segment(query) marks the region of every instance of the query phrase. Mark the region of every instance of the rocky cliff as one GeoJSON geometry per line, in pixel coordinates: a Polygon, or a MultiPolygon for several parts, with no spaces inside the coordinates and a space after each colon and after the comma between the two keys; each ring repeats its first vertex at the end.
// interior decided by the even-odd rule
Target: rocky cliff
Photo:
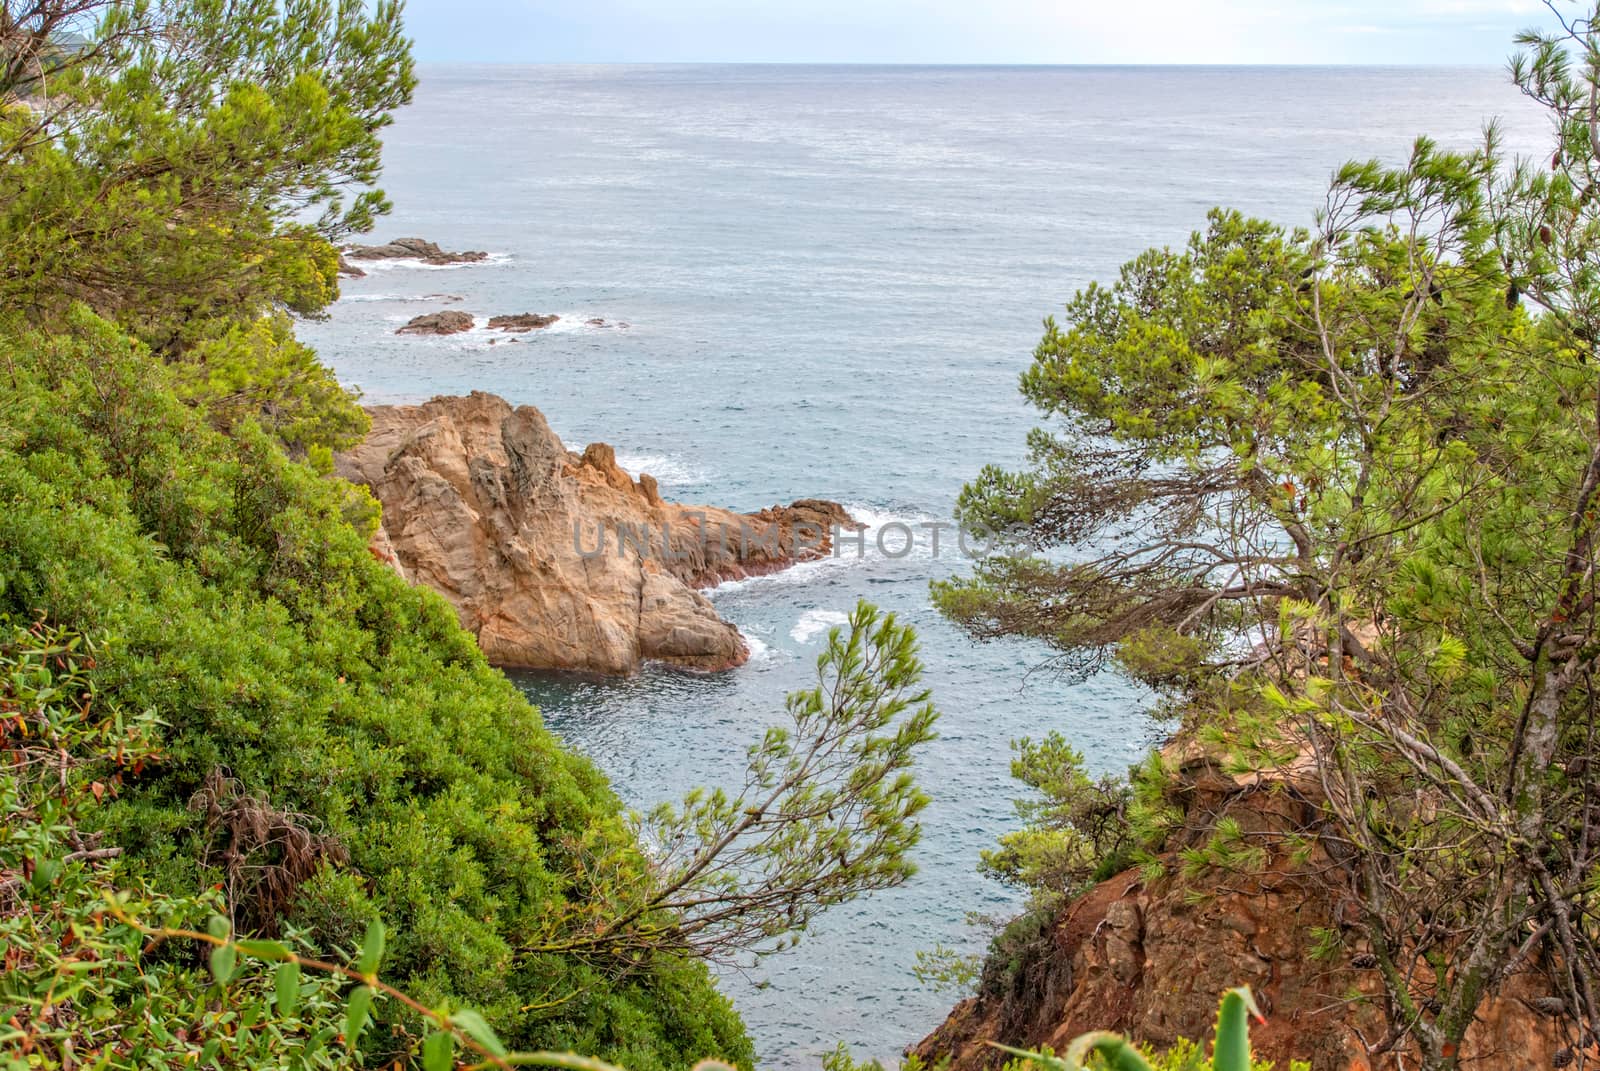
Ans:
{"type": "MultiPolygon", "coordinates": [[[[1376,1054],[1368,1050],[1387,1033],[1380,1010],[1381,981],[1356,947],[1331,958],[1314,954],[1320,929],[1338,931],[1348,906],[1325,878],[1333,863],[1320,852],[1297,862],[1280,836],[1307,827],[1315,784],[1291,768],[1277,778],[1231,777],[1193,750],[1180,758],[1179,797],[1186,819],[1166,845],[1165,876],[1148,882],[1137,869],[1118,874],[1062,907],[1037,937],[1012,949],[1008,962],[989,961],[979,995],[960,1002],[941,1026],[914,1048],[928,1062],[952,1054],[949,1071],[997,1068],[1008,1058],[986,1042],[1063,1051],[1071,1039],[1090,1030],[1114,1030],[1162,1049],[1181,1038],[1210,1038],[1219,994],[1232,986],[1250,984],[1268,1020],[1251,1031],[1255,1055],[1286,1069],[1291,1059],[1310,1061],[1313,1071],[1401,1071],[1418,1066],[1413,1052],[1376,1054]],[[1224,816],[1236,820],[1245,835],[1272,847],[1260,872],[1177,878],[1180,850],[1201,844],[1224,816]]],[[[1535,974],[1508,978],[1499,998],[1485,1004],[1462,1049],[1462,1066],[1535,1068],[1563,1066],[1574,1058],[1557,1020],[1537,1011],[1543,994],[1535,974]]]]}
{"type": "Polygon", "coordinates": [[[771,572],[829,552],[832,526],[852,524],[844,509],[831,502],[807,500],[750,514],[664,502],[648,474],[636,481],[617,465],[611,446],[592,444],[580,455],[568,451],[537,409],[476,392],[467,397],[441,397],[419,406],[371,406],[372,430],[361,444],[336,458],[338,474],[369,487],[383,506],[382,531],[374,552],[391,556],[408,577],[445,595],[492,662],[506,667],[560,668],[626,675],[650,659],[704,671],[728,668],[745,662],[749,651],[734,626],[722,620],[698,589],[728,579],[771,572]]]}

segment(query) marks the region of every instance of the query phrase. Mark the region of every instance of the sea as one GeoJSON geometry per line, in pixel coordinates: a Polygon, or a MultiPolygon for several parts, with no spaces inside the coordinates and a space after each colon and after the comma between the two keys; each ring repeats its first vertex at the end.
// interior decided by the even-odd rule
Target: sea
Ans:
{"type": "Polygon", "coordinates": [[[971,568],[946,529],[959,490],[986,465],[1024,464],[1026,432],[1042,420],[1017,394],[1045,316],[1149,246],[1181,246],[1219,204],[1292,226],[1312,224],[1334,168],[1353,157],[1403,161],[1419,133],[1468,149],[1497,118],[1508,151],[1543,156],[1549,122],[1494,68],[666,66],[423,66],[415,100],[385,133],[384,187],[395,203],[373,238],[416,236],[491,256],[461,268],[383,263],[345,286],[329,317],[299,328],[343,381],[377,404],[485,390],[540,409],[571,448],[607,441],[628,470],[653,474],[669,499],[751,510],[808,496],[835,499],[870,526],[864,548],[768,577],[724,584],[708,594],[754,650],[747,666],[710,676],[652,668],[624,681],[518,674],[554,732],[605,770],[627,804],[642,809],[699,785],[738,784],[749,745],[784,718],[784,695],[812,683],[827,634],[863,599],[915,626],[941,721],[917,768],[929,796],[915,877],[904,886],[828,910],[789,953],[717,968],[768,1069],[813,1067],[838,1044],[887,1063],[937,1025],[958,996],[916,980],[917,951],[981,952],[996,920],[1016,912],[1020,894],[978,874],[979,853],[1016,825],[1011,742],[1061,731],[1097,772],[1124,770],[1164,735],[1141,693],[1111,673],[1072,681],[1036,643],[973,643],[932,608],[929,581],[971,568]],[[479,329],[431,339],[393,333],[410,316],[450,307],[473,313],[479,329]],[[512,342],[482,326],[490,314],[558,313],[558,323],[512,342]]]}

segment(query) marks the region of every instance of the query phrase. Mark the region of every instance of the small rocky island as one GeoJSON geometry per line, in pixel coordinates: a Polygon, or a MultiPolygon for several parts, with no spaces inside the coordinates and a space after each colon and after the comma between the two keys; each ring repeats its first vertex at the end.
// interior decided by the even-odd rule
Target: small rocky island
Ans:
{"type": "MultiPolygon", "coordinates": [[[[447,335],[472,330],[476,321],[471,314],[456,310],[445,310],[415,316],[403,326],[396,330],[395,334],[447,335]]],[[[488,322],[488,328],[508,333],[521,333],[546,328],[560,319],[559,315],[523,313],[511,315],[492,316],[488,322]]],[[[603,326],[605,321],[590,321],[591,325],[603,326]]]]}
{"type": "Polygon", "coordinates": [[[456,310],[447,310],[438,312],[418,315],[396,330],[397,334],[446,335],[464,332],[473,328],[476,322],[471,314],[456,310]]]}
{"type": "Polygon", "coordinates": [[[338,474],[370,488],[384,508],[375,551],[413,580],[445,595],[492,663],[505,667],[552,668],[629,675],[649,660],[709,672],[746,662],[750,651],[735,627],[721,618],[699,589],[726,580],[768,573],[830,553],[833,527],[856,527],[846,511],[833,501],[803,500],[751,514],[665,502],[649,474],[635,480],[618,465],[612,448],[600,442],[570,453],[536,407],[516,407],[492,394],[476,392],[466,397],[440,397],[419,406],[370,406],[371,430],[363,442],[335,459],[338,474]]]}
{"type": "Polygon", "coordinates": [[[397,238],[381,245],[354,245],[343,248],[340,255],[341,274],[357,277],[365,276],[365,271],[349,262],[384,260],[416,260],[424,264],[438,266],[481,262],[488,259],[488,252],[473,250],[458,252],[445,251],[435,243],[421,238],[397,238]]]}
{"type": "Polygon", "coordinates": [[[509,332],[521,332],[546,328],[561,319],[557,314],[523,313],[519,314],[495,316],[490,318],[488,326],[493,329],[509,332]]]}

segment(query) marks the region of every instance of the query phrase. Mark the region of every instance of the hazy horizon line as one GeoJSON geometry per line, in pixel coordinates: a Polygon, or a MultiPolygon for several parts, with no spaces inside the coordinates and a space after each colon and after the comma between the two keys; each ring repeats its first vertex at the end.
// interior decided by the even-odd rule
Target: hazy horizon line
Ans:
{"type": "Polygon", "coordinates": [[[1504,63],[1423,61],[1401,63],[1393,62],[1091,62],[1072,61],[1052,63],[1004,61],[783,60],[575,60],[528,59],[524,60],[418,58],[418,66],[554,67],[837,67],[950,69],[957,68],[1134,70],[1139,69],[1330,69],[1395,70],[1424,69],[1489,70],[1504,69],[1510,57],[1504,63]]]}

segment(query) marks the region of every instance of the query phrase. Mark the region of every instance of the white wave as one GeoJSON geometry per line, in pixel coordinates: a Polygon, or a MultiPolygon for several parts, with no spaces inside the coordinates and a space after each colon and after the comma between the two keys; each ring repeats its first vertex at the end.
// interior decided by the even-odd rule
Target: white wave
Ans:
{"type": "Polygon", "coordinates": [[[444,264],[429,264],[418,258],[350,259],[350,263],[359,268],[369,275],[397,270],[444,271],[509,263],[513,258],[507,253],[490,253],[485,260],[444,264]]]}
{"type": "Polygon", "coordinates": [[[893,512],[858,503],[844,503],[845,508],[854,520],[867,526],[869,531],[892,524],[899,524],[913,528],[926,524],[935,522],[939,519],[927,514],[918,512],[907,513],[893,512]]]}
{"type": "Polygon", "coordinates": [[[790,638],[799,643],[806,643],[814,637],[825,633],[831,628],[847,624],[850,617],[846,614],[838,610],[806,610],[790,632],[790,638]]]}
{"type": "Polygon", "coordinates": [[[618,463],[628,474],[636,479],[644,472],[653,476],[661,487],[670,487],[700,484],[707,480],[707,472],[679,457],[671,455],[617,451],[616,458],[618,463]]]}
{"type": "Polygon", "coordinates": [[[881,509],[858,503],[846,503],[845,508],[854,520],[866,527],[862,532],[839,532],[835,541],[834,558],[841,561],[896,560],[924,560],[953,555],[959,551],[958,534],[954,522],[919,512],[900,512],[881,509]]]}
{"type": "Polygon", "coordinates": [[[749,650],[749,663],[763,662],[772,656],[771,646],[759,638],[748,633],[741,633],[749,650]]]}
{"type": "MultiPolygon", "coordinates": [[[[474,318],[474,326],[464,331],[453,332],[445,335],[418,334],[400,336],[416,340],[423,340],[441,343],[455,349],[474,351],[496,349],[506,346],[520,347],[535,342],[540,334],[553,332],[555,325],[546,328],[517,332],[488,327],[489,316],[462,309],[474,318]]],[[[404,325],[414,317],[401,313],[384,316],[386,323],[404,325]]]]}
{"type": "Polygon", "coordinates": [[[339,300],[342,303],[367,303],[384,302],[399,303],[422,302],[435,302],[445,304],[455,303],[464,299],[459,295],[447,294],[428,294],[424,295],[408,294],[383,294],[354,294],[342,295],[339,300]]]}
{"type": "MultiPolygon", "coordinates": [[[[934,558],[933,531],[923,525],[937,523],[926,514],[891,512],[860,504],[847,504],[845,508],[854,520],[865,526],[864,531],[836,531],[833,550],[823,557],[795,564],[771,574],[725,581],[705,591],[713,599],[739,591],[750,585],[794,586],[808,584],[837,569],[858,566],[878,561],[934,558]]],[[[938,557],[959,553],[953,521],[946,526],[938,531],[938,557]]]]}
{"type": "Polygon", "coordinates": [[[800,586],[810,583],[829,571],[852,563],[854,559],[836,558],[830,556],[791,565],[777,572],[722,581],[714,586],[703,590],[703,594],[714,600],[743,590],[752,586],[800,586]]]}
{"type": "MultiPolygon", "coordinates": [[[[491,317],[505,314],[500,312],[485,314],[456,306],[446,311],[465,311],[474,318],[474,326],[468,330],[440,336],[418,335],[409,337],[439,340],[463,350],[479,350],[511,343],[535,343],[540,336],[606,330],[628,326],[619,322],[591,323],[584,313],[557,313],[557,320],[545,327],[522,330],[506,330],[487,326],[491,317]]],[[[407,302],[430,302],[451,305],[464,299],[460,295],[431,294],[420,296],[378,295],[354,295],[340,300],[396,303],[407,302]]],[[[383,318],[385,322],[402,326],[412,319],[412,315],[403,312],[386,314],[383,318]]],[[[648,470],[664,484],[675,482],[697,482],[703,475],[672,482],[653,470],[648,470]]],[[[651,460],[656,455],[645,455],[651,460]]]]}
{"type": "Polygon", "coordinates": [[[544,328],[537,330],[550,334],[561,334],[594,329],[586,323],[587,317],[580,313],[561,312],[556,314],[558,319],[544,328]]]}
{"type": "Polygon", "coordinates": [[[488,327],[490,316],[473,313],[475,326],[467,331],[444,337],[457,342],[460,349],[483,349],[492,346],[498,347],[510,343],[522,344],[537,343],[541,336],[565,334],[580,331],[590,331],[599,329],[588,324],[576,314],[558,314],[558,319],[545,327],[522,330],[508,330],[488,327]]]}
{"type": "Polygon", "coordinates": [[[631,325],[620,321],[609,321],[586,312],[559,312],[557,320],[546,327],[529,333],[561,334],[573,332],[612,329],[625,329],[631,325]]]}
{"type": "Polygon", "coordinates": [[[711,587],[702,589],[702,593],[712,599],[739,591],[747,586],[754,580],[759,578],[748,577],[744,578],[723,580],[711,587]]]}

